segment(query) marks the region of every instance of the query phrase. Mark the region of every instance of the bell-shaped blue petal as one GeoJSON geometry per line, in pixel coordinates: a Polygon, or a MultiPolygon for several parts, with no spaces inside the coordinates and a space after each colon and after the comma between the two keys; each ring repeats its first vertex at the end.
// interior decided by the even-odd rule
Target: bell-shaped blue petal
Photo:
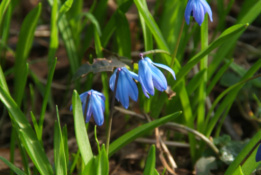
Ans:
{"type": "Polygon", "coordinates": [[[93,90],[90,90],[79,95],[82,103],[82,107],[84,114],[86,111],[86,123],[90,121],[91,116],[93,115],[95,123],[99,126],[103,125],[104,121],[105,100],[105,98],[103,94],[97,91],[93,90]],[[86,109],[87,106],[87,111],[86,109]]]}
{"type": "Polygon", "coordinates": [[[189,0],[186,7],[185,12],[185,19],[187,24],[189,24],[190,20],[190,16],[193,16],[198,24],[201,25],[204,20],[205,14],[208,13],[211,22],[212,21],[213,21],[212,17],[212,13],[211,9],[209,5],[206,1],[207,0],[189,0]]]}
{"type": "Polygon", "coordinates": [[[164,69],[168,71],[172,74],[174,79],[176,79],[174,71],[169,67],[165,65],[157,63],[152,62],[152,61],[150,58],[146,57],[144,58],[142,58],[139,62],[139,80],[141,84],[143,92],[144,92],[145,96],[149,98],[149,95],[147,94],[154,95],[154,86],[157,90],[162,91],[163,91],[167,89],[167,81],[164,75],[157,67],[163,68],[164,69]]]}
{"type": "Polygon", "coordinates": [[[117,73],[119,74],[118,77],[117,87],[115,96],[118,101],[120,101],[123,106],[127,109],[129,105],[129,96],[132,100],[137,101],[138,97],[138,89],[136,84],[133,79],[139,80],[138,79],[138,75],[133,72],[129,71],[127,68],[123,67],[121,68],[117,68],[111,76],[109,84],[112,91],[114,91],[116,81],[117,73]]]}
{"type": "Polygon", "coordinates": [[[256,158],[256,162],[261,161],[261,144],[259,144],[256,156],[255,160],[256,158]]]}

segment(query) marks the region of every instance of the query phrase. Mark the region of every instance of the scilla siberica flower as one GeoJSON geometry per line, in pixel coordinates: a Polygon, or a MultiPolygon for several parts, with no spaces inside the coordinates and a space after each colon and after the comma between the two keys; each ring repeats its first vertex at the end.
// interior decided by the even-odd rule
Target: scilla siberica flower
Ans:
{"type": "Polygon", "coordinates": [[[140,84],[141,82],[143,93],[144,91],[145,96],[149,98],[149,95],[147,94],[154,95],[154,87],[160,91],[163,91],[167,89],[167,83],[166,79],[164,75],[157,67],[158,67],[162,68],[168,71],[173,75],[174,79],[176,79],[174,71],[169,67],[165,65],[157,63],[152,62],[152,60],[151,59],[147,57],[143,58],[141,54],[142,59],[139,61],[138,66],[139,64],[139,69],[138,73],[140,84]]]}
{"type": "Polygon", "coordinates": [[[190,16],[193,16],[198,24],[201,25],[204,20],[204,17],[207,12],[209,16],[211,21],[213,21],[212,17],[212,13],[211,9],[209,5],[206,1],[207,0],[189,0],[185,10],[185,19],[188,25],[190,21],[190,16]]]}
{"type": "MultiPolygon", "coordinates": [[[[105,100],[105,98],[103,94],[97,91],[91,89],[91,90],[88,91],[81,94],[80,95],[80,100],[81,98],[83,112],[86,112],[86,123],[90,121],[91,115],[93,115],[95,122],[98,126],[99,126],[103,125],[104,121],[105,100]],[[86,111],[86,104],[87,106],[87,111],[86,111]]],[[[72,107],[71,108],[72,110],[72,107]]]]}
{"type": "Polygon", "coordinates": [[[121,102],[122,105],[127,109],[129,105],[129,97],[135,101],[137,101],[138,97],[138,89],[136,84],[133,79],[139,80],[138,79],[138,75],[130,71],[126,68],[125,67],[121,67],[116,69],[115,70],[110,79],[110,80],[109,84],[112,91],[114,91],[115,86],[115,82],[118,72],[118,79],[116,91],[116,99],[121,102]]]}

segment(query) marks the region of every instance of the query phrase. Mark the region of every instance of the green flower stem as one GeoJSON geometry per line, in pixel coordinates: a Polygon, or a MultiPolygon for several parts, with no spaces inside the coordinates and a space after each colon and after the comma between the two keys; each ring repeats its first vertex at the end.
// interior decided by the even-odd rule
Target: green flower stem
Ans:
{"type": "MultiPolygon", "coordinates": [[[[203,76],[203,80],[199,87],[198,91],[199,97],[198,103],[197,118],[197,130],[202,131],[204,126],[205,116],[205,107],[206,93],[207,75],[207,71],[205,71],[203,76]]],[[[208,19],[206,16],[205,19],[201,27],[201,50],[205,50],[208,46],[208,19]]],[[[206,55],[200,62],[200,71],[201,71],[205,69],[207,70],[208,64],[208,56],[206,55]]]]}
{"type": "Polygon", "coordinates": [[[110,115],[109,118],[109,122],[107,128],[107,132],[106,139],[107,137],[106,144],[106,151],[108,155],[109,153],[109,149],[110,139],[111,131],[112,121],[114,110],[114,106],[116,93],[118,81],[119,75],[119,71],[117,71],[115,82],[115,84],[113,94],[111,105],[110,115]]]}

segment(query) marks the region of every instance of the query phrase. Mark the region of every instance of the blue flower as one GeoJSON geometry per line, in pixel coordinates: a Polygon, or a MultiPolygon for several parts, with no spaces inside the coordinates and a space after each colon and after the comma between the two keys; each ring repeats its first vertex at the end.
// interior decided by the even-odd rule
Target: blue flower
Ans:
{"type": "Polygon", "coordinates": [[[138,97],[138,89],[136,84],[133,79],[139,80],[138,79],[138,75],[130,71],[126,68],[125,67],[121,67],[116,69],[110,79],[110,82],[109,82],[111,90],[114,91],[115,86],[115,82],[117,74],[118,72],[118,79],[116,93],[116,99],[121,102],[122,105],[127,109],[129,105],[129,97],[135,101],[137,101],[138,97]]]}
{"type": "Polygon", "coordinates": [[[213,21],[212,17],[212,13],[211,9],[209,5],[206,1],[207,0],[189,0],[185,10],[185,19],[188,25],[190,21],[190,16],[194,15],[193,16],[198,24],[201,25],[204,20],[204,17],[207,12],[209,16],[211,21],[213,21]]]}
{"type": "Polygon", "coordinates": [[[139,64],[139,70],[138,74],[140,83],[141,83],[143,92],[144,92],[145,96],[149,98],[149,95],[147,94],[154,95],[154,87],[160,91],[163,91],[167,89],[167,83],[166,79],[164,75],[157,67],[163,68],[164,69],[168,71],[173,75],[174,79],[176,79],[174,71],[169,67],[165,65],[157,63],[152,62],[152,61],[150,58],[146,57],[144,58],[142,57],[138,64],[139,64]]]}
{"type": "Polygon", "coordinates": [[[90,121],[91,115],[93,115],[95,122],[98,126],[99,126],[103,125],[104,121],[105,100],[105,98],[103,94],[97,91],[91,89],[91,90],[88,91],[81,94],[80,93],[80,97],[82,104],[82,108],[84,113],[86,112],[86,119],[86,123],[90,121]],[[86,107],[87,107],[87,111],[86,111],[86,107]]]}
{"type": "Polygon", "coordinates": [[[256,162],[261,161],[261,145],[259,145],[256,156],[255,160],[256,158],[256,162]]]}

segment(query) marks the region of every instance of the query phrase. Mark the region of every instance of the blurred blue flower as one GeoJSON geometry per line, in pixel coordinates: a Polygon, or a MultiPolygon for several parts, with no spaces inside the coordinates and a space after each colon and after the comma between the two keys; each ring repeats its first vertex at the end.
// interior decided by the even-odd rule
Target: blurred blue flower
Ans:
{"type": "Polygon", "coordinates": [[[163,91],[167,89],[167,83],[166,79],[164,75],[157,67],[163,68],[164,69],[168,71],[173,75],[174,79],[176,79],[174,71],[169,67],[165,65],[157,63],[151,62],[153,61],[149,58],[147,57],[143,58],[142,56],[142,58],[139,62],[139,70],[138,74],[140,83],[141,83],[143,92],[144,92],[145,96],[149,98],[149,95],[147,94],[154,95],[154,87],[160,91],[163,91]]]}
{"type": "MultiPolygon", "coordinates": [[[[82,104],[83,113],[87,112],[86,113],[86,123],[90,121],[91,115],[93,115],[95,122],[98,126],[99,126],[103,125],[104,121],[105,100],[105,98],[103,94],[97,91],[91,89],[91,90],[88,91],[81,94],[80,93],[80,97],[82,104]],[[87,110],[86,112],[86,108],[87,106],[87,110]]],[[[72,107],[71,108],[72,110],[72,107]]]]}
{"type": "Polygon", "coordinates": [[[255,157],[256,161],[256,162],[261,161],[261,144],[260,144],[257,151],[256,158],[255,157]]]}
{"type": "Polygon", "coordinates": [[[138,79],[138,75],[130,71],[126,68],[124,67],[120,67],[122,68],[117,68],[111,76],[109,84],[112,91],[114,91],[116,77],[117,75],[117,73],[119,73],[118,78],[116,93],[116,99],[121,102],[122,105],[127,109],[129,105],[129,97],[135,101],[137,101],[138,97],[138,89],[136,84],[134,80],[133,79],[139,80],[138,79]]]}
{"type": "Polygon", "coordinates": [[[204,17],[207,12],[209,16],[211,21],[213,21],[212,17],[212,13],[211,9],[209,5],[206,1],[207,0],[189,0],[185,10],[185,19],[188,25],[190,21],[190,16],[193,16],[198,24],[201,25],[204,20],[204,17]]]}

